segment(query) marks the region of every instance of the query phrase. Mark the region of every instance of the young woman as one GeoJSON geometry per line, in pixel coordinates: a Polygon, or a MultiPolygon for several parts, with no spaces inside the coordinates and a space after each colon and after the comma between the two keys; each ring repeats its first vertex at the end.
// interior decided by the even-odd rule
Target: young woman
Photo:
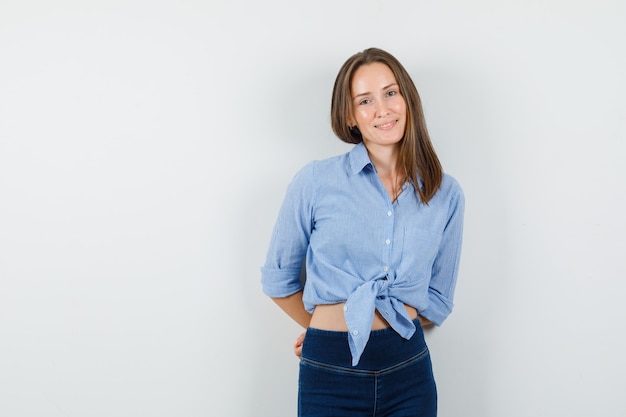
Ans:
{"type": "Polygon", "coordinates": [[[289,186],[275,226],[262,274],[262,289],[292,318],[306,329],[293,347],[300,360],[298,411],[300,417],[325,416],[435,416],[437,408],[436,386],[422,328],[431,324],[440,325],[451,312],[461,249],[464,202],[462,190],[454,179],[443,172],[428,135],[418,92],[407,71],[394,56],[383,50],[371,48],[349,57],[338,73],[332,94],[331,121],[333,130],[340,139],[356,145],[346,154],[307,164],[295,176],[289,186]],[[305,261],[306,280],[304,285],[298,277],[305,261]]]}

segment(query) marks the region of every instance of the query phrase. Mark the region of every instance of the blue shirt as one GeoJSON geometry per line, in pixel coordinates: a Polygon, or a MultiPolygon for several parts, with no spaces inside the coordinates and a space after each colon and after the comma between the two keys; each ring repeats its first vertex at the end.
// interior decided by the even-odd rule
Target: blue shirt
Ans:
{"type": "Polygon", "coordinates": [[[463,224],[464,196],[456,180],[445,173],[440,188],[427,204],[422,203],[410,182],[405,183],[398,198],[392,203],[364,146],[361,142],[346,154],[308,163],[294,177],[290,183],[274,228],[265,264],[261,269],[261,282],[264,293],[271,297],[286,297],[301,290],[300,270],[305,260],[306,271],[303,296],[304,306],[311,314],[317,305],[345,302],[344,310],[353,365],[357,364],[369,338],[375,309],[379,311],[395,331],[408,340],[416,330],[403,304],[411,305],[424,317],[439,326],[451,312],[460,256],[463,224]]]}

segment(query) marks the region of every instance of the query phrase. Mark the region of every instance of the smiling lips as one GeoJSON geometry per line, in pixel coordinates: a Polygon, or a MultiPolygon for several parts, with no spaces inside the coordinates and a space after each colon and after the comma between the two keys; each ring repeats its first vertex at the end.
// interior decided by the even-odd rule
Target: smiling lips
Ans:
{"type": "Polygon", "coordinates": [[[397,120],[393,120],[386,123],[382,124],[375,125],[376,128],[384,130],[389,130],[395,126],[397,122],[397,120]]]}

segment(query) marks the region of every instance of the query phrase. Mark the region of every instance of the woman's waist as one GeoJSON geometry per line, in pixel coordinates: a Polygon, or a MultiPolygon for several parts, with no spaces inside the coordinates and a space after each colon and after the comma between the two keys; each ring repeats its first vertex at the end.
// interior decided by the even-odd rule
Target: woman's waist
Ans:
{"type": "MultiPolygon", "coordinates": [[[[348,330],[344,314],[344,309],[345,303],[332,304],[321,304],[316,306],[311,319],[310,327],[323,330],[338,331],[344,332],[348,330]]],[[[390,327],[390,325],[377,310],[375,310],[371,330],[380,330],[390,327]]],[[[405,307],[411,320],[416,319],[418,314],[416,309],[410,306],[405,304],[405,307]]]]}

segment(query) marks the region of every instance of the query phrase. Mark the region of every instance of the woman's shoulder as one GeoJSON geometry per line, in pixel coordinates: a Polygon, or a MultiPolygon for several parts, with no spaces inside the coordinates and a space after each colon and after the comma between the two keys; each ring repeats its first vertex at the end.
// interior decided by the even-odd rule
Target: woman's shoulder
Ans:
{"type": "Polygon", "coordinates": [[[336,155],[320,159],[311,160],[301,167],[295,176],[312,176],[319,177],[332,176],[336,175],[339,171],[344,169],[345,167],[348,154],[344,154],[336,155]]]}
{"type": "Polygon", "coordinates": [[[441,184],[437,194],[438,194],[447,199],[456,199],[464,200],[464,195],[463,190],[458,180],[453,176],[448,173],[444,173],[443,175],[441,184]]]}
{"type": "Polygon", "coordinates": [[[446,172],[443,173],[441,188],[452,189],[462,191],[462,188],[459,182],[455,177],[450,174],[446,172]]]}

